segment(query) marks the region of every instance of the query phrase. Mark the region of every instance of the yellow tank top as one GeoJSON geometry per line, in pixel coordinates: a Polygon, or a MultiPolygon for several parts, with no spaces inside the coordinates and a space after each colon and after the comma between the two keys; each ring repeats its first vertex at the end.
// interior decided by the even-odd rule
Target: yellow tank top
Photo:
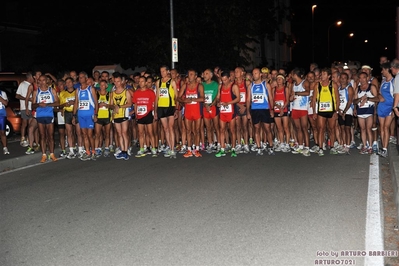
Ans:
{"type": "MultiPolygon", "coordinates": [[[[126,90],[125,88],[121,93],[117,94],[114,90],[113,95],[113,101],[114,105],[124,105],[127,103],[126,90]]],[[[113,114],[113,119],[122,118],[127,117],[125,116],[126,108],[119,108],[118,112],[116,113],[115,111],[113,114]]]]}
{"type": "Polygon", "coordinates": [[[169,81],[165,82],[164,82],[160,80],[159,92],[158,103],[158,107],[167,107],[176,106],[175,101],[174,89],[173,88],[170,83],[171,82],[171,78],[169,81]]]}
{"type": "Polygon", "coordinates": [[[335,93],[334,95],[333,90],[331,87],[331,92],[328,84],[327,86],[321,86],[321,84],[319,86],[318,106],[318,111],[321,112],[331,112],[335,110],[335,93]]]}
{"type": "MultiPolygon", "coordinates": [[[[104,107],[99,108],[98,113],[98,118],[108,118],[110,117],[110,113],[109,108],[108,108],[104,106],[104,107]]],[[[109,104],[109,96],[108,92],[104,95],[100,95],[102,94],[98,93],[98,103],[104,103],[109,104]]]]}
{"type": "MultiPolygon", "coordinates": [[[[61,90],[59,97],[60,104],[63,104],[69,101],[73,101],[75,98],[75,91],[69,92],[66,90],[62,91],[61,90]]],[[[73,111],[73,105],[72,105],[68,107],[64,107],[64,111],[71,112],[73,111]]]]}

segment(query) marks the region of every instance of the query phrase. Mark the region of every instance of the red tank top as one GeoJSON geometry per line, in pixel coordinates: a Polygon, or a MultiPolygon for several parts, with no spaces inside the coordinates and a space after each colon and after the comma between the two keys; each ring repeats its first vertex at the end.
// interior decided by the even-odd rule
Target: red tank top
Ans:
{"type": "MultiPolygon", "coordinates": [[[[198,97],[198,89],[199,85],[198,83],[195,89],[190,89],[188,85],[188,83],[185,92],[185,98],[188,99],[197,99],[198,97]]],[[[200,103],[195,101],[193,101],[193,102],[185,104],[185,108],[186,112],[200,112],[200,103]]]]}
{"type": "MultiPolygon", "coordinates": [[[[283,106],[286,102],[285,87],[281,88],[277,88],[275,89],[274,100],[274,109],[276,112],[280,112],[280,110],[279,105],[283,106]]],[[[288,108],[286,106],[284,109],[284,112],[288,112],[288,108]]]]}
{"type": "Polygon", "coordinates": [[[244,79],[239,85],[236,81],[236,85],[239,87],[240,99],[239,103],[242,104],[246,105],[246,98],[247,94],[246,96],[247,91],[244,79]]]}

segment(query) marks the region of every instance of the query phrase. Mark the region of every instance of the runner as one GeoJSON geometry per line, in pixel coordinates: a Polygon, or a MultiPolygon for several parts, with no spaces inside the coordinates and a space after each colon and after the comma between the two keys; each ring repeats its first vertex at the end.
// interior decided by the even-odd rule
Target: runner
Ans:
{"type": "Polygon", "coordinates": [[[202,157],[199,149],[200,147],[200,134],[201,120],[203,108],[202,104],[204,100],[204,88],[202,84],[197,82],[197,71],[190,69],[188,72],[188,83],[183,85],[179,93],[178,101],[184,104],[185,111],[184,116],[184,121],[186,130],[187,142],[187,152],[183,155],[186,159],[193,156],[197,157],[202,157]],[[192,150],[192,145],[195,144],[195,149],[192,150]]]}
{"type": "Polygon", "coordinates": [[[138,131],[139,139],[140,149],[137,153],[136,157],[142,157],[146,155],[145,144],[145,139],[148,138],[149,142],[148,148],[151,144],[151,153],[153,157],[157,157],[156,140],[154,133],[153,126],[154,117],[153,112],[155,101],[156,96],[154,91],[150,88],[146,88],[146,83],[147,79],[143,76],[139,78],[139,88],[134,92],[133,100],[138,127],[138,131]]]}
{"type": "Polygon", "coordinates": [[[269,155],[274,155],[273,142],[273,138],[271,130],[271,124],[273,120],[274,114],[274,103],[273,94],[270,83],[267,82],[261,78],[261,70],[258,68],[254,68],[252,71],[253,81],[252,85],[248,92],[246,105],[247,109],[247,118],[252,120],[254,126],[255,134],[255,142],[257,146],[257,155],[263,155],[261,143],[260,129],[262,127],[266,135],[266,139],[269,144],[267,151],[269,155]]]}
{"type": "Polygon", "coordinates": [[[236,142],[236,123],[235,125],[236,111],[235,104],[239,102],[240,98],[239,89],[237,85],[233,83],[230,79],[230,72],[224,71],[221,75],[221,79],[222,83],[219,90],[217,98],[218,98],[218,106],[220,109],[219,121],[220,131],[220,136],[221,148],[219,152],[214,156],[221,157],[226,155],[225,149],[226,147],[226,131],[230,130],[232,138],[232,143],[231,141],[232,148],[231,153],[231,157],[238,157],[235,150],[236,142]]]}
{"type": "Polygon", "coordinates": [[[40,137],[40,144],[42,153],[42,157],[40,162],[43,163],[47,161],[47,156],[46,152],[47,148],[47,144],[50,152],[49,159],[55,162],[57,159],[54,154],[54,106],[59,106],[59,100],[56,91],[48,86],[46,76],[42,74],[39,78],[39,86],[37,90],[33,92],[33,97],[32,108],[36,110],[36,119],[37,119],[40,137]]]}

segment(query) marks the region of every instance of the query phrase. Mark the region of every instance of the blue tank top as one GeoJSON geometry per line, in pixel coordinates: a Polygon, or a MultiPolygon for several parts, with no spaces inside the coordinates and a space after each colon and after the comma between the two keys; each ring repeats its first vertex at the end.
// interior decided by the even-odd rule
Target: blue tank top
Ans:
{"type": "Polygon", "coordinates": [[[380,88],[380,92],[384,100],[383,102],[379,102],[378,106],[389,106],[391,109],[393,106],[394,100],[393,95],[394,85],[393,87],[394,82],[394,78],[393,78],[389,81],[383,80],[380,88]]]}
{"type": "MultiPolygon", "coordinates": [[[[4,105],[0,102],[0,117],[5,117],[7,116],[6,111],[6,106],[4,105]]],[[[4,91],[0,91],[0,97],[4,99],[4,100],[8,100],[7,95],[4,91]]]]}
{"type": "Polygon", "coordinates": [[[268,93],[266,83],[267,82],[263,81],[262,82],[258,84],[252,83],[251,90],[251,109],[253,110],[257,110],[261,109],[266,110],[264,109],[269,109],[268,97],[268,93]]]}
{"type": "Polygon", "coordinates": [[[94,108],[95,106],[91,91],[91,86],[86,87],[88,88],[82,90],[80,86],[77,91],[78,99],[78,110],[77,114],[80,116],[90,116],[90,117],[94,115],[94,108]]]}
{"type": "MultiPolygon", "coordinates": [[[[36,103],[45,103],[49,104],[50,103],[54,103],[54,97],[52,93],[51,92],[51,87],[49,87],[46,91],[42,91],[39,87],[37,90],[36,101],[36,103]]],[[[44,107],[37,107],[36,110],[36,116],[37,118],[44,117],[54,117],[54,113],[53,108],[52,106],[48,106],[44,107]]]]}
{"type": "MultiPolygon", "coordinates": [[[[366,101],[366,102],[364,105],[360,106],[360,102],[358,103],[357,108],[357,114],[359,115],[370,114],[374,114],[374,109],[375,105],[374,102],[370,101],[366,101]]],[[[359,89],[358,92],[358,98],[360,98],[364,95],[366,95],[368,97],[374,97],[371,92],[371,84],[370,82],[366,90],[364,91],[363,91],[359,89]]]]}

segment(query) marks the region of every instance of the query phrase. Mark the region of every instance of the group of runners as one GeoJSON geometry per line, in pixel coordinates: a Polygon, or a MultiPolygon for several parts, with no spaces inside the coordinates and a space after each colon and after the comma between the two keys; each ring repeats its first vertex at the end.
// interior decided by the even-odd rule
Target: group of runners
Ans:
{"type": "MultiPolygon", "coordinates": [[[[359,69],[346,67],[319,68],[313,63],[307,72],[302,68],[295,68],[287,74],[284,69],[272,69],[256,67],[248,72],[242,67],[224,69],[217,67],[199,72],[191,68],[184,74],[165,65],[159,68],[160,76],[145,72],[130,75],[95,71],[92,75],[83,72],[69,71],[60,80],[48,73],[27,73],[25,82],[21,84],[16,96],[21,102],[22,117],[26,128],[21,131],[21,145],[27,147],[27,155],[41,149],[43,162],[48,160],[57,161],[54,151],[54,132],[56,123],[59,133],[61,156],[70,159],[77,157],[84,161],[93,160],[101,156],[127,160],[131,157],[160,156],[175,158],[178,152],[184,157],[202,157],[203,152],[214,153],[216,157],[254,152],[258,155],[288,152],[309,156],[313,153],[322,156],[327,149],[330,154],[350,154],[350,149],[356,147],[355,136],[360,137],[359,153],[372,154],[373,145],[380,144],[379,154],[385,158],[388,154],[388,143],[396,141],[396,118],[399,114],[397,107],[399,103],[399,78],[395,79],[399,69],[399,60],[395,59],[391,61],[381,61],[381,78],[373,77],[371,66],[365,65],[359,69]]],[[[0,96],[0,104],[5,104],[0,96]]]]}

